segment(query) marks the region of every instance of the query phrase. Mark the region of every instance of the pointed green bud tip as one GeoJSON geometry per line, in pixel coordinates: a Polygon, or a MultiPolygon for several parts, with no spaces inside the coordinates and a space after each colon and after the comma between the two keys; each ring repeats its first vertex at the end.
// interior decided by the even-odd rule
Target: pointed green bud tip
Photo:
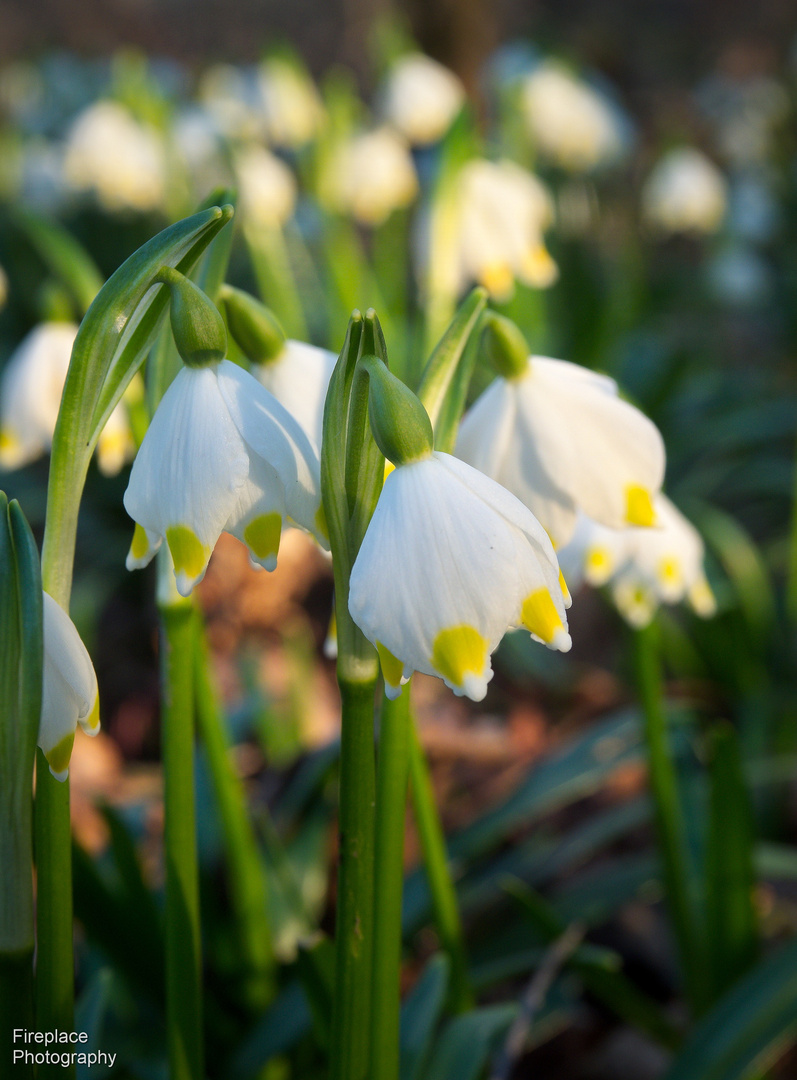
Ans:
{"type": "Polygon", "coordinates": [[[433,451],[434,437],[429,416],[418,398],[404,383],[391,373],[384,362],[375,356],[366,356],[360,361],[369,373],[369,418],[374,438],[380,450],[389,461],[398,466],[425,458],[433,451]]]}
{"type": "Polygon", "coordinates": [[[484,317],[484,329],[483,340],[490,363],[500,375],[508,379],[518,378],[525,374],[528,368],[528,361],[531,354],[529,346],[524,336],[516,324],[509,319],[490,310],[484,317]]]}
{"type": "Polygon", "coordinates": [[[253,296],[241,290],[225,284],[220,293],[226,309],[229,331],[249,361],[254,364],[267,364],[279,357],[284,348],[286,336],[278,320],[271,310],[253,296]]]}
{"type": "Polygon", "coordinates": [[[227,338],[224,322],[218,310],[209,297],[184,275],[171,267],[165,266],[158,271],[155,280],[168,286],[171,292],[170,319],[173,334],[178,351],[184,363],[191,367],[199,367],[221,361],[226,356],[227,338]]]}

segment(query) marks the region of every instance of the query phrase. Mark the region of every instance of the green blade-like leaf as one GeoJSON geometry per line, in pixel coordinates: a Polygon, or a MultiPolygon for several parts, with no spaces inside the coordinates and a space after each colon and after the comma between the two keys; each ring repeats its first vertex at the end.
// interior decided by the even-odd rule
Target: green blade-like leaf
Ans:
{"type": "Polygon", "coordinates": [[[103,278],[92,258],[67,229],[55,222],[30,211],[17,211],[14,221],[25,234],[51,272],[62,281],[72,295],[81,314],[86,312],[103,286],[103,278]]]}
{"type": "Polygon", "coordinates": [[[492,1006],[478,1009],[458,1017],[449,1022],[437,1044],[430,1064],[424,1075],[424,1080],[477,1080],[497,1042],[506,1031],[517,1014],[517,1006],[513,1004],[492,1006]]]}
{"type": "Polygon", "coordinates": [[[758,966],[734,987],[695,1028],[690,1039],[667,1073],[664,1080],[744,1080],[775,1061],[797,1035],[797,940],[793,940],[777,954],[758,966]]]}
{"type": "Polygon", "coordinates": [[[420,978],[404,1003],[401,1014],[400,1053],[400,1080],[418,1080],[428,1055],[434,1032],[444,1007],[449,982],[450,964],[448,958],[441,953],[430,960],[420,978]]]}
{"type": "Polygon", "coordinates": [[[256,1026],[237,1049],[222,1074],[232,1080],[252,1080],[263,1075],[263,1068],[272,1058],[285,1052],[308,1033],[311,1023],[311,1013],[303,990],[298,980],[289,983],[256,1026]]]}

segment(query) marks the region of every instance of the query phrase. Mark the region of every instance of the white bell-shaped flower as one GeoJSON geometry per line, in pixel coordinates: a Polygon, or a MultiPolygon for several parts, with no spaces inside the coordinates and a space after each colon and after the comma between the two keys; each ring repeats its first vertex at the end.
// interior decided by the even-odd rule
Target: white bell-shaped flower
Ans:
{"type": "Polygon", "coordinates": [[[704,235],[716,232],[725,216],[728,198],[726,181],[719,169],[701,152],[694,148],[680,148],[671,151],[658,162],[644,184],[642,191],[642,210],[645,218],[652,227],[664,234],[680,233],[704,235]]]}
{"type": "Polygon", "coordinates": [[[141,124],[120,104],[110,101],[98,101],[78,116],[68,134],[63,163],[65,180],[77,191],[91,191],[105,209],[112,212],[122,210],[148,211],[160,207],[164,201],[166,188],[165,157],[162,143],[155,130],[141,124]]]}
{"type": "Polygon", "coordinates": [[[540,154],[561,167],[573,172],[585,172],[611,163],[621,156],[628,140],[627,123],[618,108],[605,96],[555,61],[545,61],[537,66],[526,79],[522,89],[522,103],[530,133],[540,154]]]}
{"type": "Polygon", "coordinates": [[[639,532],[649,532],[654,530],[613,529],[599,524],[583,514],[579,513],[574,533],[570,539],[557,553],[561,569],[570,588],[574,591],[584,582],[595,588],[606,584],[625,566],[632,536],[639,532]]]}
{"type": "Polygon", "coordinates": [[[459,78],[447,68],[433,59],[420,53],[410,53],[400,58],[391,68],[382,92],[382,110],[385,117],[413,145],[426,145],[436,142],[445,134],[465,100],[465,89],[459,78]]]}
{"type": "Polygon", "coordinates": [[[236,154],[234,161],[242,217],[247,224],[265,228],[281,227],[292,217],[297,198],[297,184],[293,172],[283,161],[262,147],[252,145],[236,154]]]}
{"type": "MultiPolygon", "coordinates": [[[[10,470],[22,467],[49,451],[60,407],[64,384],[78,327],[72,323],[58,322],[45,322],[36,327],[28,334],[9,359],[0,377],[0,468],[10,470]]],[[[97,452],[99,468],[104,475],[115,475],[133,455],[134,447],[125,405],[121,401],[112,412],[98,440],[97,452]]]]}
{"type": "Polygon", "coordinates": [[[663,484],[666,451],[656,426],[636,408],[619,397],[615,381],[568,361],[532,356],[518,378],[497,378],[473,405],[461,423],[455,454],[511,491],[536,515],[558,549],[573,536],[578,510],[604,525],[617,529],[629,525],[649,526],[655,523],[653,497],[663,484]]]}
{"type": "Polygon", "coordinates": [[[90,657],[74,625],[68,615],[48,594],[43,593],[43,692],[38,744],[47,759],[52,775],[60,781],[66,780],[77,723],[90,735],[97,735],[100,726],[97,681],[90,657]]]}
{"type": "Polygon", "coordinates": [[[396,210],[408,206],[416,196],[418,189],[417,175],[407,142],[387,125],[373,130],[355,135],[340,144],[333,152],[322,178],[322,187],[325,199],[333,209],[351,216],[365,226],[379,226],[396,210]]]}
{"type": "Polygon", "coordinates": [[[414,670],[441,677],[456,694],[482,700],[492,674],[490,656],[509,627],[526,627],[535,639],[564,652],[570,648],[565,609],[567,605],[555,553],[543,528],[519,501],[493,481],[457,459],[438,451],[398,467],[388,476],[351,573],[348,607],[355,622],[380,653],[387,695],[394,698],[414,670]]]}
{"type": "Polygon", "coordinates": [[[318,134],[324,119],[324,109],[319,93],[309,76],[295,61],[279,56],[272,56],[261,64],[258,73],[258,81],[265,121],[266,135],[269,141],[276,146],[294,149],[305,145],[318,134]]]}
{"type": "Polygon", "coordinates": [[[185,597],[203,577],[213,548],[222,530],[230,532],[246,544],[253,565],[275,569],[283,520],[304,527],[325,544],[320,502],[318,452],[292,416],[254,377],[228,360],[201,367],[183,367],[164,395],[137,455],[124,498],[125,508],[137,524],[127,563],[129,569],[145,566],[165,539],[174,561],[177,590],[185,597]]]}
{"type": "Polygon", "coordinates": [[[287,340],[283,349],[277,357],[266,364],[258,364],[253,370],[259,380],[298,422],[310,440],[318,450],[321,446],[324,407],[328,385],[337,360],[336,353],[299,341],[287,340]]]}

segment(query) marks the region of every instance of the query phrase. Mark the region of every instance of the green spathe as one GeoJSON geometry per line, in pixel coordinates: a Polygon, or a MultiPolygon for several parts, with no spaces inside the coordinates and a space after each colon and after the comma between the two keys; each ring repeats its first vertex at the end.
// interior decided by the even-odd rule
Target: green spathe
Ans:
{"type": "Polygon", "coordinates": [[[425,458],[433,451],[434,437],[429,417],[417,396],[400,380],[389,371],[385,363],[374,356],[366,356],[360,361],[361,369],[367,372],[369,379],[369,418],[374,439],[385,457],[397,466],[425,458]]]}
{"type": "Polygon", "coordinates": [[[506,317],[491,311],[485,314],[483,340],[489,361],[499,374],[508,379],[519,378],[527,372],[530,353],[529,346],[524,336],[516,324],[506,317]]]}
{"type": "Polygon", "coordinates": [[[217,308],[206,294],[188,278],[172,267],[165,266],[157,273],[156,280],[168,286],[171,292],[170,319],[174,340],[183,362],[190,367],[200,367],[224,360],[227,348],[227,335],[223,320],[217,308]]]}
{"type": "Polygon", "coordinates": [[[228,325],[230,333],[250,362],[254,364],[266,364],[277,359],[284,349],[286,336],[278,320],[271,310],[250,294],[226,284],[222,287],[220,295],[225,304],[228,325]]]}

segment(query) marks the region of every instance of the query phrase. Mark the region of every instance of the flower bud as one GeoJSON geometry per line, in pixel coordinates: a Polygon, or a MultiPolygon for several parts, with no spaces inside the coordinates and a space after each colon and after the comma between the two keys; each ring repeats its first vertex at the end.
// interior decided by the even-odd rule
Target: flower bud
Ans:
{"type": "Polygon", "coordinates": [[[270,309],[248,293],[225,284],[222,289],[220,295],[226,306],[227,320],[230,333],[250,362],[254,364],[267,364],[280,356],[285,346],[286,336],[276,317],[270,309]]]}
{"type": "Polygon", "coordinates": [[[530,354],[530,349],[522,332],[511,320],[494,312],[490,311],[484,315],[484,329],[483,340],[490,363],[500,375],[508,379],[518,378],[527,371],[530,354]]]}
{"type": "Polygon", "coordinates": [[[400,380],[391,373],[383,362],[374,356],[363,357],[362,363],[369,376],[369,417],[374,439],[385,457],[396,466],[425,458],[432,452],[434,444],[433,430],[427,413],[417,396],[400,380]]]}
{"type": "Polygon", "coordinates": [[[155,280],[169,286],[171,293],[170,320],[175,343],[183,361],[188,367],[199,367],[220,362],[226,355],[227,337],[224,323],[217,309],[207,295],[185,276],[171,267],[165,266],[157,274],[155,280]]]}

